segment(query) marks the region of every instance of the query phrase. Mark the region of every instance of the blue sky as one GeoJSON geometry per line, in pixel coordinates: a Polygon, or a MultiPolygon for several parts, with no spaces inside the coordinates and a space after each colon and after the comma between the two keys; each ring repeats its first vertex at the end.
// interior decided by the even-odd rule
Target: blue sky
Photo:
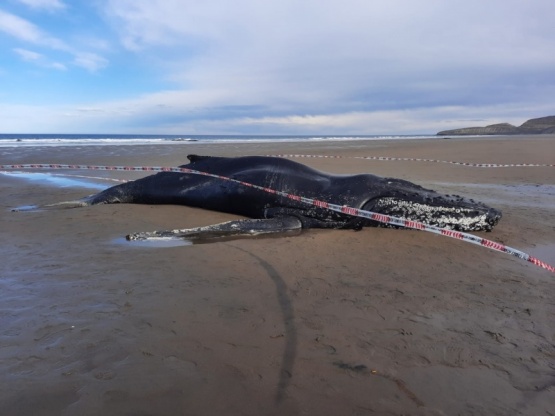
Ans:
{"type": "Polygon", "coordinates": [[[529,118],[555,114],[555,1],[545,0],[141,0],[1,0],[0,5],[0,133],[241,134],[425,134],[451,128],[507,122],[518,125],[529,118]]]}

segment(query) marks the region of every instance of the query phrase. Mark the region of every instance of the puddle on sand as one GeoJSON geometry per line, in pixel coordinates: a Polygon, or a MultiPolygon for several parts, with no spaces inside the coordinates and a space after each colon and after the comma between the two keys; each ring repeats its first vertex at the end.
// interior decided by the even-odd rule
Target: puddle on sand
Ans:
{"type": "Polygon", "coordinates": [[[21,206],[9,209],[13,212],[37,212],[42,210],[36,205],[23,205],[25,206],[21,206]]]}
{"type": "Polygon", "coordinates": [[[551,265],[555,265],[555,244],[538,244],[537,246],[531,247],[524,251],[532,256],[537,258],[551,265]]]}
{"type": "Polygon", "coordinates": [[[436,186],[442,187],[441,192],[459,194],[466,196],[471,193],[475,194],[475,198],[482,202],[532,207],[551,207],[555,206],[555,185],[549,184],[484,184],[462,183],[434,182],[429,184],[432,189],[436,186]]]}
{"type": "Polygon", "coordinates": [[[184,246],[189,246],[194,244],[192,241],[184,239],[170,238],[152,238],[144,240],[128,240],[123,237],[112,240],[116,244],[123,244],[132,247],[160,248],[164,248],[184,246]]]}
{"type": "Polygon", "coordinates": [[[95,183],[93,177],[89,180],[85,178],[83,180],[70,177],[70,175],[64,175],[47,173],[33,172],[9,171],[11,172],[3,171],[0,174],[23,179],[35,182],[62,187],[77,187],[101,190],[108,188],[107,184],[95,183]]]}

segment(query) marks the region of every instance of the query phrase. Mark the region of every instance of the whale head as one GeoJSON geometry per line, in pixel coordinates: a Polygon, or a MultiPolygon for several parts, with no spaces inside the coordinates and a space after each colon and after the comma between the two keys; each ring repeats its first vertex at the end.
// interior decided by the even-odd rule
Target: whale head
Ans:
{"type": "MultiPolygon", "coordinates": [[[[389,178],[382,178],[382,182],[378,189],[377,195],[373,195],[371,199],[364,204],[363,209],[382,214],[419,222],[437,227],[460,231],[491,231],[501,218],[501,212],[482,203],[455,195],[444,195],[404,180],[389,178]]],[[[374,183],[374,192],[376,188],[374,183]]]]}

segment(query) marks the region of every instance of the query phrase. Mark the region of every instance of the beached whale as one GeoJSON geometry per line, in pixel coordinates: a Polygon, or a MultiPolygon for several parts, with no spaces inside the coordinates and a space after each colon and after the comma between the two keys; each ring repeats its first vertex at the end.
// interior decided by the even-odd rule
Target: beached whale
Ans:
{"type": "MultiPolygon", "coordinates": [[[[402,218],[459,231],[491,231],[501,217],[500,211],[475,201],[458,196],[444,195],[404,180],[380,177],[372,174],[338,175],[326,173],[287,159],[276,157],[250,156],[236,158],[188,155],[189,163],[180,167],[206,172],[305,197],[402,218]]],[[[128,239],[142,239],[154,237],[210,238],[240,234],[260,234],[314,228],[359,229],[368,226],[379,226],[379,222],[335,212],[278,195],[217,178],[188,173],[163,172],[115,186],[77,201],[69,201],[60,205],[73,206],[120,203],[149,204],[171,204],[184,205],[240,215],[249,218],[199,228],[129,234],[128,239]]]]}

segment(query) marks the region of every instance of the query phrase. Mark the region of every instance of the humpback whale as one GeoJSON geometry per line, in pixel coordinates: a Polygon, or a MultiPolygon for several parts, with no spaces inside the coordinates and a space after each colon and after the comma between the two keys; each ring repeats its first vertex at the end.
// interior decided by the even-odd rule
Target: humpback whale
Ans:
{"type": "Polygon", "coordinates": [[[273,233],[314,228],[359,229],[364,227],[381,226],[379,222],[332,211],[318,206],[310,206],[301,202],[281,195],[242,185],[238,181],[335,204],[361,209],[457,231],[491,231],[501,218],[501,212],[480,202],[454,195],[445,195],[405,180],[379,176],[367,173],[344,175],[326,173],[284,158],[263,156],[224,157],[188,155],[189,163],[179,167],[235,179],[233,181],[185,172],[161,172],[140,179],[117,185],[79,200],[56,204],[62,206],[83,206],[120,203],[139,204],[176,204],[235,214],[246,218],[203,227],[150,232],[140,232],[128,235],[128,239],[143,239],[155,237],[181,237],[189,239],[223,237],[235,235],[273,233]]]}

